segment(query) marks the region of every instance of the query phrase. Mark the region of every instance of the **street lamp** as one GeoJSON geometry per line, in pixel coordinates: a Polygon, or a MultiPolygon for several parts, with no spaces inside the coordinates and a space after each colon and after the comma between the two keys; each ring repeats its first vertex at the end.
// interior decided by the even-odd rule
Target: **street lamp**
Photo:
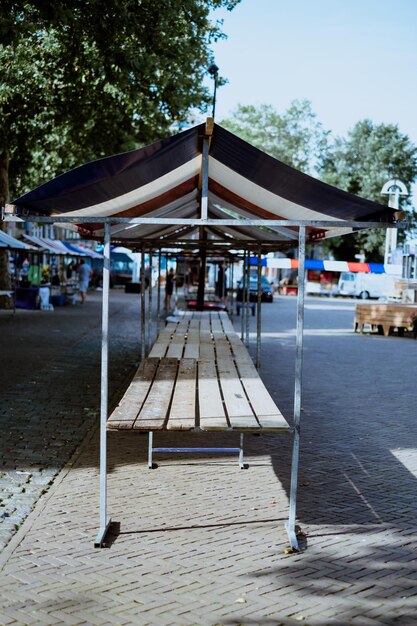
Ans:
{"type": "MultiPolygon", "coordinates": [[[[388,195],[388,206],[392,208],[396,211],[399,211],[400,203],[400,196],[408,196],[408,191],[404,183],[397,179],[392,179],[385,183],[381,191],[381,195],[388,195]]],[[[395,252],[397,245],[397,228],[386,228],[386,234],[385,247],[384,264],[388,264],[392,259],[392,252],[395,252]]]]}
{"type": "Polygon", "coordinates": [[[212,115],[213,121],[215,116],[216,98],[216,94],[218,82],[218,74],[219,70],[218,66],[214,63],[212,63],[208,68],[208,70],[209,74],[213,77],[214,81],[214,89],[212,105],[212,115]]]}

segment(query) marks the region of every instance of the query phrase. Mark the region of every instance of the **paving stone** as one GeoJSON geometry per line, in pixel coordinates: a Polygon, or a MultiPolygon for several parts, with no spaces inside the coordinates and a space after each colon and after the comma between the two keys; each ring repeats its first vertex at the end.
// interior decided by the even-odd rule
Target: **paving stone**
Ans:
{"type": "MultiPolygon", "coordinates": [[[[93,550],[98,521],[98,440],[94,437],[60,484],[48,484],[98,420],[99,302],[94,294],[88,305],[93,316],[80,307],[53,313],[63,342],[47,345],[50,329],[43,328],[45,318],[36,311],[32,330],[27,329],[28,312],[7,318],[6,331],[14,319],[28,346],[9,347],[10,374],[5,379],[0,422],[9,437],[2,444],[3,472],[14,476],[5,482],[12,516],[21,506],[30,506],[45,488],[51,489],[21,542],[9,558],[0,577],[0,604],[3,623],[123,624],[193,626],[293,626],[300,623],[312,626],[414,625],[417,612],[415,504],[417,470],[416,425],[414,411],[416,343],[406,338],[361,336],[352,334],[353,304],[307,300],[303,405],[298,521],[306,535],[301,555],[283,554],[288,542],[283,526],[288,511],[290,436],[245,436],[245,452],[251,468],[243,473],[231,457],[158,457],[159,470],[149,471],[146,464],[146,438],[130,433],[108,433],[109,511],[120,527],[108,549],[93,550]],[[30,470],[30,479],[15,472],[30,470]],[[28,349],[40,358],[27,359],[28,349]],[[33,340],[35,329],[43,341],[33,340]]],[[[294,368],[295,300],[282,298],[264,308],[264,342],[262,376],[286,417],[291,421],[294,368]]],[[[115,292],[111,312],[111,394],[119,393],[138,356],[138,325],[131,324],[139,309],[138,297],[115,292]]],[[[207,436],[164,433],[156,439],[162,445],[207,445],[207,436]]],[[[209,445],[231,445],[229,434],[212,433],[209,445]]],[[[5,523],[12,533],[14,518],[0,525],[0,546],[5,523]]],[[[0,337],[0,348],[6,348],[8,337],[0,337]]]]}

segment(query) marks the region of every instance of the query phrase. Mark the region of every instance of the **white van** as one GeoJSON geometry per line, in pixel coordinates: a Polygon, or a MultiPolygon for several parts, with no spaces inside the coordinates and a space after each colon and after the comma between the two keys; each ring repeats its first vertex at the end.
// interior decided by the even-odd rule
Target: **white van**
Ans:
{"type": "Polygon", "coordinates": [[[363,299],[372,298],[399,298],[400,294],[396,288],[396,282],[399,278],[383,273],[379,274],[375,273],[364,273],[342,272],[338,284],[338,295],[356,297],[363,299]]]}

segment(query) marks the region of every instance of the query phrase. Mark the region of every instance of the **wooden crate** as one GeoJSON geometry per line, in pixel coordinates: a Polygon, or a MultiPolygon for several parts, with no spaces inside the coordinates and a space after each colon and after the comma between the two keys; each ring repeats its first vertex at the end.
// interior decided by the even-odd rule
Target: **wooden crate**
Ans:
{"type": "Polygon", "coordinates": [[[414,312],[417,316],[417,305],[411,305],[392,303],[368,303],[364,304],[356,304],[355,311],[354,330],[363,333],[365,323],[371,325],[372,330],[382,328],[384,336],[388,336],[394,328],[411,330],[413,326],[411,319],[414,312]]]}

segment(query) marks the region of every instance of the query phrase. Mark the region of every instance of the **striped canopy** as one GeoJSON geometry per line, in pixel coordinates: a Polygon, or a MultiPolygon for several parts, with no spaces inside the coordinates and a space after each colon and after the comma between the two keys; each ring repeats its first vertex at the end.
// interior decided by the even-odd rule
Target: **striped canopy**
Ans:
{"type": "Polygon", "coordinates": [[[358,222],[379,222],[392,223],[394,218],[392,209],[345,192],[302,173],[269,156],[216,124],[207,123],[192,128],[143,148],[85,164],[52,180],[15,200],[14,206],[30,215],[64,216],[84,218],[76,226],[83,236],[99,237],[103,236],[103,225],[87,219],[110,218],[169,218],[166,224],[149,224],[118,223],[111,226],[112,239],[122,243],[135,242],[161,246],[195,244],[202,238],[202,229],[191,222],[201,217],[203,141],[208,142],[208,220],[246,220],[242,225],[207,224],[204,228],[206,240],[226,243],[230,246],[262,243],[273,248],[295,245],[298,237],[295,225],[261,226],[248,225],[247,220],[261,220],[310,221],[307,236],[309,241],[353,231],[344,225],[344,221],[358,222]],[[330,227],[314,226],[314,221],[332,221],[330,227]]]}

